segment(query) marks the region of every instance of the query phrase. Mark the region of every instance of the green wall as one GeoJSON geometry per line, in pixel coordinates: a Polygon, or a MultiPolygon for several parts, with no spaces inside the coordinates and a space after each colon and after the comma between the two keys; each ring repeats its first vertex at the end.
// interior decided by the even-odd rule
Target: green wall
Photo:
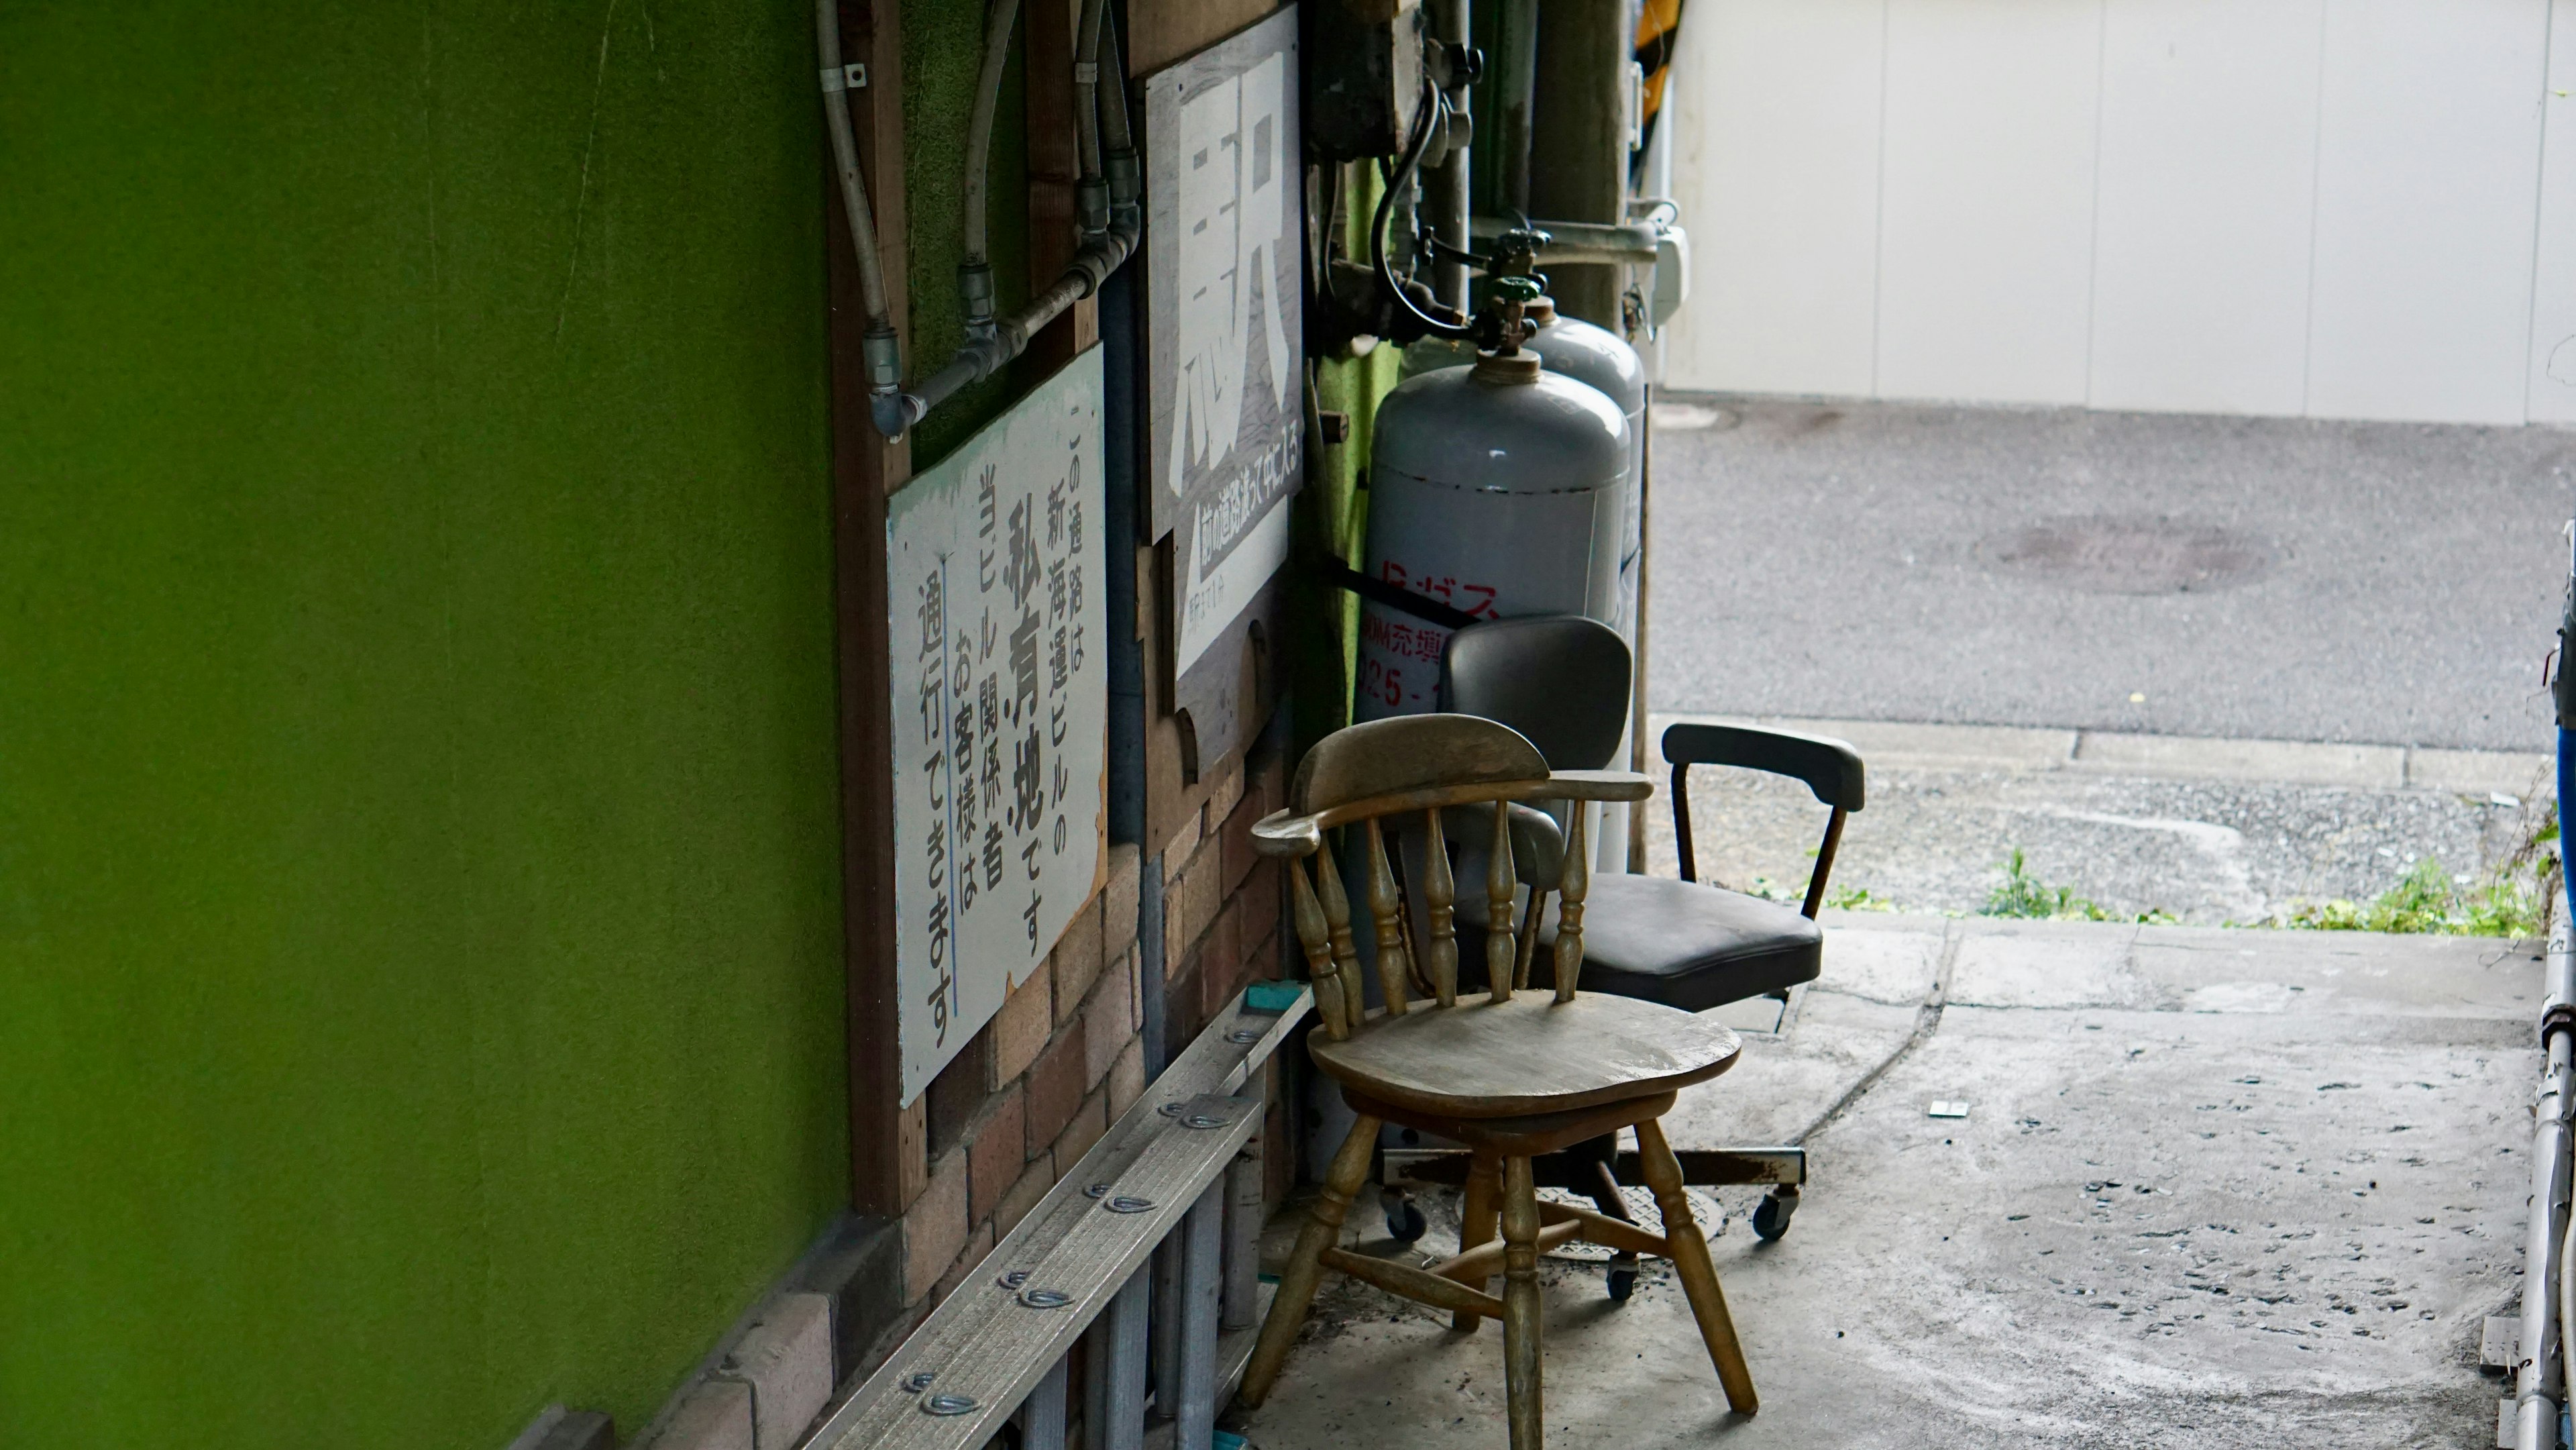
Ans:
{"type": "Polygon", "coordinates": [[[819,156],[809,11],[794,0],[601,0],[579,5],[286,2],[265,4],[0,7],[0,1252],[0,1445],[498,1448],[547,1400],[610,1409],[630,1434],[843,1200],[846,1172],[819,156]]]}

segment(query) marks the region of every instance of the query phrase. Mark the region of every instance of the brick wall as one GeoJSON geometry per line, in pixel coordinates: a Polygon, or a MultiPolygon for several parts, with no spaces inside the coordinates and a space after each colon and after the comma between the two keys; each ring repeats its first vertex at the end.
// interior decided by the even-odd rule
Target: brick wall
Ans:
{"type": "MultiPolygon", "coordinates": [[[[1112,847],[1109,879],[1043,964],[902,1117],[902,1311],[879,1337],[864,1369],[880,1360],[984,1259],[1144,1090],[1142,953],[1137,939],[1140,874],[1153,863],[1132,844],[1112,847]]],[[[1284,765],[1275,755],[1231,762],[1213,778],[1205,803],[1160,851],[1165,879],[1165,1051],[1176,1057],[1224,1003],[1251,980],[1281,976],[1281,878],[1277,866],[1252,854],[1250,824],[1285,801],[1284,765]]],[[[1271,1198],[1283,1197],[1295,1171],[1276,1059],[1263,1081],[1270,1105],[1262,1136],[1271,1198]]]]}

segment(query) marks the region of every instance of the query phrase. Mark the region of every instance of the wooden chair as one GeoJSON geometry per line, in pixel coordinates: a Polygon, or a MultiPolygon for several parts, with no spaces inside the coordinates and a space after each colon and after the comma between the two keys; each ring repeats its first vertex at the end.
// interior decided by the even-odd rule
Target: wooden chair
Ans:
{"type": "Polygon", "coordinates": [[[1551,771],[1535,746],[1505,725],[1464,715],[1412,715],[1355,726],[1325,739],[1299,767],[1288,807],[1253,827],[1257,850],[1289,859],[1295,925],[1316,990],[1319,1030],[1307,1042],[1313,1062],[1338,1081],[1358,1117],[1329,1167],[1242,1380],[1239,1398],[1257,1406],[1272,1387],[1327,1267],[1453,1314],[1453,1327],[1470,1331],[1487,1317],[1502,1321],[1512,1450],[1541,1450],[1542,1410],[1538,1255],[1573,1238],[1673,1262],[1731,1408],[1749,1416],[1758,1403],[1704,1239],[1688,1205],[1680,1167],[1658,1124],[1681,1088],[1727,1071],[1740,1049],[1731,1030],[1658,1003],[1579,993],[1588,874],[1578,810],[1558,887],[1552,990],[1524,991],[1536,943],[1511,927],[1515,883],[1510,803],[1549,800],[1640,801],[1652,793],[1646,777],[1619,771],[1551,771]],[[1366,1179],[1383,1122],[1465,1142],[1472,1152],[1459,1254],[1426,1270],[1349,1252],[1336,1243],[1353,1198],[1366,1179]],[[1660,1235],[1595,1211],[1537,1200],[1531,1159],[1632,1126],[1665,1230],[1660,1235]],[[1444,819],[1489,837],[1484,897],[1498,929],[1485,935],[1487,992],[1460,1000],[1453,883],[1444,819]],[[1355,825],[1383,1008],[1367,1011],[1348,902],[1326,833],[1355,825]],[[1427,839],[1417,882],[1427,939],[1417,942],[1385,847],[1390,816],[1427,839]],[[1487,1292],[1498,1267],[1506,1280],[1500,1299],[1487,1292]],[[1416,973],[1431,1000],[1414,999],[1416,973]]]}

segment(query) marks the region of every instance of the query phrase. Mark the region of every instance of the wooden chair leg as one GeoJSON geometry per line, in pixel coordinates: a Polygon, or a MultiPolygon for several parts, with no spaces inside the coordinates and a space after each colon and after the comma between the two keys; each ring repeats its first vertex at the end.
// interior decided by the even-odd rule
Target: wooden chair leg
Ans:
{"type": "MultiPolygon", "coordinates": [[[[1499,1158],[1478,1154],[1472,1161],[1465,1188],[1459,1251],[1463,1253],[1493,1240],[1497,1234],[1502,1169],[1499,1158]]],[[[1457,1331],[1472,1332],[1480,1326],[1481,1316],[1466,1310],[1453,1313],[1452,1328],[1457,1331]]],[[[1489,1293],[1490,1279],[1480,1279],[1470,1286],[1489,1293]]]]}
{"type": "Polygon", "coordinates": [[[1361,1114],[1330,1164],[1324,1183],[1303,1226],[1243,1376],[1237,1396],[1246,1407],[1258,1406],[1272,1387],[1317,1292],[1323,1251],[1335,1244],[1354,1197],[1366,1179],[1380,1127],[1380,1120],[1361,1114]]]}
{"type": "Polygon", "coordinates": [[[1656,1199],[1672,1259],[1732,1410],[1750,1416],[1758,1411],[1758,1399],[1704,1239],[1689,1208],[1682,1172],[1656,1120],[1636,1124],[1643,1174],[1656,1199]]]}
{"type": "Polygon", "coordinates": [[[1516,1156],[1504,1161],[1500,1225],[1505,1244],[1506,1286],[1504,1296],[1505,1363],[1510,1450],[1543,1450],[1542,1313],[1536,1271],[1540,1222],[1530,1159],[1516,1156]]]}

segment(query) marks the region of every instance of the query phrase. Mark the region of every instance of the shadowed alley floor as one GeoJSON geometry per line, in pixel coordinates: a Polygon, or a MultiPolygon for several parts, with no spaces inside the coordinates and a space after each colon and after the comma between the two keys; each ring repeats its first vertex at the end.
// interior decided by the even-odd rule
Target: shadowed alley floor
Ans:
{"type": "MultiPolygon", "coordinates": [[[[1808,1138],[1813,1180],[1789,1235],[1761,1245],[1742,1222],[1754,1191],[1716,1190],[1730,1214],[1715,1253],[1764,1403],[1757,1418],[1730,1417],[1675,1281],[1654,1262],[1625,1308],[1605,1301],[1597,1264],[1546,1259],[1548,1434],[1561,1450],[1693,1445],[2345,1447],[2488,1444],[2501,1385],[2474,1366],[2481,1319],[2510,1309],[2517,1292],[2541,964],[2531,943],[1832,914],[1824,978],[1797,993],[1776,1032],[1751,1032],[1734,1072],[1688,1092],[1668,1125],[1681,1148],[1808,1138]],[[1928,1118],[1933,1099],[1966,1100],[1966,1121],[1928,1118]]],[[[1503,1446],[1500,1329],[1459,1337],[1428,1311],[1332,1277],[1274,1397],[1240,1426],[1262,1450],[1353,1445],[1503,1446]]],[[[1423,1258],[1454,1250],[1456,1205],[1434,1199],[1423,1258]]],[[[1372,1252],[1404,1253],[1366,1211],[1352,1215],[1372,1252]]]]}

